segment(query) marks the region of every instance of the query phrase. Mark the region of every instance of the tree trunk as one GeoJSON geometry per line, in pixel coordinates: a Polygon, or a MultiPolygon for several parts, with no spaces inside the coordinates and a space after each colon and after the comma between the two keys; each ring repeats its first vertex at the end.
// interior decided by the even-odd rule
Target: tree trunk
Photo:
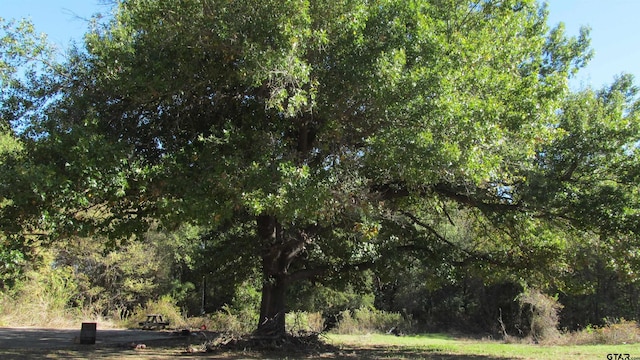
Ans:
{"type": "MultiPolygon", "coordinates": [[[[272,336],[277,337],[285,334],[285,303],[286,281],[283,276],[277,276],[275,277],[265,278],[262,289],[262,295],[260,313],[260,317],[257,329],[255,334],[262,336],[272,336]]],[[[264,274],[265,277],[269,275],[264,274]]]]}
{"type": "Polygon", "coordinates": [[[289,268],[293,261],[298,259],[299,255],[304,252],[306,244],[310,241],[307,231],[302,229],[288,229],[286,237],[281,225],[274,216],[262,215],[256,218],[259,239],[261,246],[263,281],[259,323],[255,334],[261,336],[285,336],[286,290],[291,283],[319,275],[327,269],[323,268],[301,268],[291,273],[289,268]]]}
{"type": "Polygon", "coordinates": [[[271,216],[262,215],[257,218],[258,235],[262,246],[262,264],[263,280],[260,316],[257,329],[255,333],[260,336],[280,336],[285,334],[285,295],[287,287],[287,269],[290,261],[287,261],[286,249],[282,240],[281,228],[275,217],[271,216]]]}

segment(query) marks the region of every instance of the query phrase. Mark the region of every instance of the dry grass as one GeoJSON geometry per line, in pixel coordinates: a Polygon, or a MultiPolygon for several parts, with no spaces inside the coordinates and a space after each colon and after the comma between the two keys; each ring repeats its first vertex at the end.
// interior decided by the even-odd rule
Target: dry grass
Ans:
{"type": "Polygon", "coordinates": [[[0,327],[35,327],[58,328],[76,328],[80,322],[94,322],[99,323],[102,328],[115,328],[122,327],[120,323],[96,314],[89,310],[74,309],[53,306],[43,298],[25,298],[21,297],[15,298],[0,293],[0,327]]]}
{"type": "Polygon", "coordinates": [[[560,339],[559,344],[566,345],[619,345],[640,343],[640,328],[635,321],[627,321],[623,319],[620,322],[612,323],[602,327],[588,327],[580,331],[568,333],[564,334],[560,339]]]}

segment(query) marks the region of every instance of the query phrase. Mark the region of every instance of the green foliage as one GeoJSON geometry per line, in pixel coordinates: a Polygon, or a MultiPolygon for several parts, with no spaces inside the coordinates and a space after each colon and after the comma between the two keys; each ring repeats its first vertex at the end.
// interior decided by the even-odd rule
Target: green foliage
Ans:
{"type": "Polygon", "coordinates": [[[327,316],[333,316],[345,310],[355,310],[361,308],[373,308],[374,300],[374,296],[371,292],[371,284],[367,284],[360,289],[354,289],[354,286],[348,285],[341,288],[337,286],[334,287],[302,282],[303,283],[295,284],[289,289],[288,299],[292,302],[290,308],[306,312],[320,312],[327,316]]]}
{"type": "Polygon", "coordinates": [[[260,300],[261,293],[256,281],[248,280],[235,286],[231,284],[227,284],[227,290],[235,291],[229,303],[222,305],[220,309],[209,314],[204,322],[208,330],[241,335],[247,334],[254,330],[259,318],[258,311],[261,299],[260,300]]]}
{"type": "Polygon", "coordinates": [[[44,253],[42,263],[31,264],[31,269],[25,272],[24,277],[14,285],[11,290],[5,290],[2,294],[2,311],[0,315],[3,319],[2,323],[33,326],[64,325],[71,319],[80,317],[80,313],[72,308],[72,302],[77,293],[78,288],[73,275],[73,268],[66,266],[51,266],[53,255],[49,253],[44,253]]]}
{"type": "Polygon", "coordinates": [[[187,227],[172,233],[148,232],[143,239],[120,244],[116,247],[111,246],[102,239],[82,238],[75,238],[67,240],[57,253],[56,262],[73,268],[74,277],[78,287],[75,301],[79,307],[89,307],[98,314],[106,314],[118,311],[132,310],[135,306],[156,299],[162,295],[171,295],[173,301],[182,302],[193,293],[194,285],[180,278],[182,271],[193,267],[193,258],[198,245],[192,243],[193,229],[187,227]]]}
{"type": "Polygon", "coordinates": [[[22,67],[30,63],[47,58],[51,50],[46,41],[46,35],[36,33],[34,26],[30,21],[22,20],[17,22],[13,20],[9,21],[0,17],[0,27],[2,31],[0,39],[0,78],[3,90],[7,89],[12,80],[16,80],[16,76],[21,76],[20,71],[22,67]]]}
{"type": "Polygon", "coordinates": [[[24,254],[19,251],[12,249],[7,249],[3,247],[0,250],[0,271],[0,289],[12,288],[22,271],[22,269],[25,264],[24,254]]]}
{"type": "Polygon", "coordinates": [[[396,313],[391,313],[383,311],[371,309],[361,308],[352,312],[347,310],[343,311],[340,315],[340,320],[333,332],[340,334],[355,334],[378,333],[386,333],[395,326],[401,331],[411,330],[411,320],[404,318],[402,314],[396,313]]]}
{"type": "Polygon", "coordinates": [[[253,308],[250,312],[241,312],[234,314],[226,309],[210,314],[204,323],[207,327],[208,330],[224,333],[229,333],[237,335],[245,335],[251,333],[254,329],[259,316],[253,308]]]}
{"type": "Polygon", "coordinates": [[[286,315],[287,332],[294,334],[303,334],[311,332],[314,333],[320,333],[324,331],[325,327],[325,322],[321,312],[308,312],[296,311],[294,312],[288,312],[286,315]]]}
{"type": "Polygon", "coordinates": [[[402,268],[396,269],[394,276],[388,276],[385,282],[376,286],[376,308],[390,312],[399,312],[412,319],[414,331],[422,332],[445,331],[468,333],[484,333],[501,334],[500,321],[509,334],[522,335],[522,331],[527,325],[523,323],[523,316],[519,305],[514,299],[522,290],[522,285],[511,281],[509,277],[486,276],[483,272],[487,269],[476,269],[474,265],[468,267],[463,265],[455,266],[443,266],[439,268],[427,268],[419,259],[415,259],[402,268]]]}
{"type": "Polygon", "coordinates": [[[635,277],[635,273],[618,267],[619,260],[611,258],[602,249],[602,245],[594,235],[590,238],[586,238],[583,244],[575,250],[574,268],[566,277],[559,299],[565,306],[562,312],[561,321],[562,327],[571,330],[578,330],[586,324],[590,324],[594,326],[605,326],[607,323],[606,319],[636,319],[640,309],[634,299],[638,296],[639,284],[635,277]]]}
{"type": "MultiPolygon", "coordinates": [[[[584,56],[586,36],[567,42],[558,30],[545,42],[544,19],[533,2],[523,2],[518,12],[507,5],[480,5],[472,11],[461,5],[386,2],[375,8],[360,4],[287,2],[262,6],[242,2],[230,7],[223,2],[215,4],[191,1],[176,7],[158,2],[122,3],[114,22],[88,36],[89,61],[96,67],[95,79],[105,93],[86,93],[90,101],[103,112],[115,111],[113,125],[123,141],[135,144],[134,151],[150,162],[165,159],[155,179],[167,181],[159,207],[170,216],[178,214],[210,225],[216,213],[228,216],[239,205],[252,214],[274,214],[284,223],[312,224],[321,221],[336,221],[344,211],[331,211],[334,184],[364,179],[355,189],[366,192],[371,183],[397,182],[423,186],[442,181],[483,185],[489,181],[508,183],[513,172],[500,164],[525,163],[535,152],[533,137],[545,139],[554,94],[564,89],[564,83],[550,79],[568,74],[571,62],[584,56]],[[139,116],[140,105],[150,121],[143,121],[137,130],[127,126],[125,118],[139,116]],[[306,149],[294,150],[303,130],[314,132],[314,140],[308,137],[306,149]],[[360,109],[351,115],[353,122],[336,120],[347,108],[360,109]],[[511,45],[495,49],[496,36],[511,45]],[[542,108],[534,124],[528,114],[542,108]],[[208,107],[210,96],[222,99],[208,107]],[[447,25],[440,18],[459,19],[447,25]],[[379,126],[387,118],[394,126],[379,126]],[[205,187],[184,186],[195,181],[205,187]],[[445,61],[438,61],[435,54],[443,54],[445,61]],[[243,149],[244,153],[232,153],[233,149],[243,149]],[[115,102],[123,106],[104,107],[115,102]],[[180,127],[172,120],[180,117],[180,127]],[[154,141],[139,141],[140,136],[154,141]]],[[[365,200],[357,207],[368,208],[365,200]]]]}
{"type": "Polygon", "coordinates": [[[544,205],[550,203],[577,227],[594,231],[606,241],[612,241],[616,238],[628,236],[636,226],[638,197],[636,192],[638,157],[637,140],[640,133],[638,118],[639,101],[637,97],[638,90],[631,76],[623,75],[610,86],[598,91],[589,89],[567,96],[562,105],[557,124],[559,137],[542,149],[538,157],[540,173],[530,179],[532,200],[544,205]],[[609,207],[602,204],[615,205],[609,207]]]}
{"type": "MultiPolygon", "coordinates": [[[[249,317],[255,317],[255,321],[257,322],[257,314],[255,312],[257,308],[259,308],[261,294],[260,289],[254,282],[246,281],[235,288],[235,294],[230,305],[224,308],[229,314],[241,314],[245,315],[250,314],[249,317]]],[[[255,323],[252,320],[251,323],[255,323]]]]}
{"type": "Polygon", "coordinates": [[[157,278],[162,276],[163,269],[162,262],[157,259],[155,252],[144,244],[137,242],[128,245],[120,250],[106,251],[100,242],[84,238],[79,238],[68,243],[66,248],[58,256],[58,262],[74,268],[74,276],[78,284],[77,301],[80,306],[90,306],[99,314],[106,314],[117,309],[131,309],[137,304],[144,303],[149,299],[153,299],[158,292],[159,282],[157,278]]]}

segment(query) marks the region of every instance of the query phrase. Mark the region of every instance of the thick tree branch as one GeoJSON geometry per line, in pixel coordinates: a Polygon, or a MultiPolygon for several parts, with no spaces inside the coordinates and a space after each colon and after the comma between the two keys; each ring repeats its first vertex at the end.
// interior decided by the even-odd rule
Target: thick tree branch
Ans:
{"type": "MultiPolygon", "coordinates": [[[[307,268],[295,271],[290,274],[287,279],[290,283],[302,280],[306,280],[323,276],[328,274],[333,268],[328,265],[321,265],[311,268],[307,268]]],[[[376,264],[375,260],[369,260],[356,263],[350,263],[342,265],[336,272],[339,273],[344,273],[350,271],[362,271],[372,269],[376,264]]]]}
{"type": "Polygon", "coordinates": [[[470,207],[476,208],[484,212],[498,212],[521,211],[525,210],[522,204],[515,202],[509,202],[507,199],[490,194],[485,189],[479,188],[475,188],[475,193],[468,191],[468,189],[445,183],[426,185],[422,188],[409,189],[405,183],[401,182],[393,182],[389,183],[375,185],[371,187],[371,191],[377,194],[383,200],[391,200],[411,196],[423,197],[435,194],[445,198],[470,207]]]}
{"type": "Polygon", "coordinates": [[[299,281],[306,280],[319,277],[324,275],[331,269],[326,264],[322,266],[318,266],[313,268],[307,268],[299,270],[293,272],[288,275],[287,280],[290,284],[299,281]]]}
{"type": "MultiPolygon", "coordinates": [[[[504,263],[490,257],[485,254],[477,253],[463,248],[453,243],[439,233],[438,231],[428,224],[421,220],[415,215],[405,211],[401,212],[401,213],[412,221],[416,225],[420,226],[426,230],[439,241],[443,243],[452,248],[457,249],[463,253],[467,256],[467,260],[482,261],[497,265],[504,265],[504,263]]],[[[405,245],[404,248],[407,249],[416,248],[416,245],[405,245]]],[[[464,261],[460,264],[466,263],[468,261],[464,261]]]]}
{"type": "Polygon", "coordinates": [[[433,190],[438,194],[449,199],[468,206],[476,208],[484,212],[498,212],[519,211],[523,211],[522,206],[518,203],[504,202],[504,200],[500,198],[492,197],[491,198],[487,197],[487,200],[475,196],[467,191],[461,191],[447,184],[441,183],[433,186],[433,190]],[[495,201],[486,201],[488,200],[497,200],[495,201]]]}

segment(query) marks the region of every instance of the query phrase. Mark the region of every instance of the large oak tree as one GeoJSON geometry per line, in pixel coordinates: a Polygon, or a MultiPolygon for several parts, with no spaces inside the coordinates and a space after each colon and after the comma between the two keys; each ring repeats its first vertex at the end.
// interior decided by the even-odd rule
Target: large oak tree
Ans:
{"type": "MultiPolygon", "coordinates": [[[[22,136],[33,162],[51,164],[34,187],[50,235],[99,228],[116,235],[137,233],[150,223],[170,229],[188,223],[204,227],[217,250],[210,261],[230,272],[258,264],[264,277],[258,331],[263,334],[284,333],[285,291],[292,282],[344,277],[351,270],[368,269],[411,251],[430,261],[454,264],[472,262],[485,272],[500,268],[546,271],[562,266],[570,229],[590,230],[588,225],[636,236],[629,219],[637,217],[634,196],[602,191],[595,198],[587,183],[568,189],[578,172],[597,168],[609,173],[622,170],[587,152],[572,154],[572,136],[581,136],[569,118],[579,110],[570,105],[561,113],[569,77],[590,57],[586,30],[577,38],[565,37],[562,26],[547,28],[545,8],[530,0],[305,1],[185,0],[177,2],[142,0],[118,2],[113,18],[86,34],[85,50],[72,53],[47,93],[48,101],[22,136]],[[625,205],[625,223],[614,213],[609,224],[598,222],[601,212],[579,212],[583,206],[610,208],[611,195],[625,205]]],[[[616,153],[622,164],[632,163],[637,130],[635,126],[601,151],[616,153]]]]}

